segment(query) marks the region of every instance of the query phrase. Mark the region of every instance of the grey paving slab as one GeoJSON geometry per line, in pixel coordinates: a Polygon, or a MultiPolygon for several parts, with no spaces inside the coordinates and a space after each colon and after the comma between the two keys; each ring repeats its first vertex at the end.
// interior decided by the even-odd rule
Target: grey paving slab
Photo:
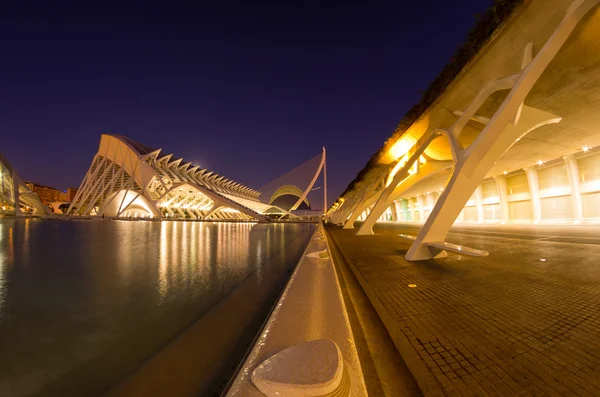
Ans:
{"type": "MultiPolygon", "coordinates": [[[[485,235],[458,232],[450,234],[447,241],[489,251],[489,257],[468,257],[450,253],[446,259],[410,263],[403,258],[412,241],[398,237],[399,233],[414,234],[414,229],[395,226],[375,228],[375,236],[356,236],[353,230],[330,228],[330,234],[347,260],[351,262],[369,288],[386,310],[388,323],[393,321],[423,364],[422,368],[438,382],[444,394],[451,396],[477,395],[508,396],[569,395],[600,396],[600,252],[595,245],[530,239],[527,232],[510,231],[516,238],[495,238],[490,228],[485,235]]],[[[593,237],[594,233],[587,231],[582,238],[593,237]]],[[[561,231],[554,230],[549,236],[559,236],[561,231]]],[[[570,237],[578,233],[569,228],[570,237]]]]}

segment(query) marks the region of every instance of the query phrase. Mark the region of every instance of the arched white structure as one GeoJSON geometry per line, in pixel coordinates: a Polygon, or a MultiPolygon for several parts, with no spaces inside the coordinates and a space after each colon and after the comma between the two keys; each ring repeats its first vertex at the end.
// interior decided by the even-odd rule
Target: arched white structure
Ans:
{"type": "Polygon", "coordinates": [[[42,202],[38,195],[29,190],[20,177],[16,173],[6,158],[0,152],[0,216],[8,215],[17,216],[24,215],[25,212],[35,216],[47,216],[51,215],[49,208],[42,202]]]}
{"type": "MultiPolygon", "coordinates": [[[[386,218],[415,220],[425,223],[405,257],[410,260],[422,260],[446,254],[440,248],[452,224],[468,212],[481,223],[492,205],[492,218],[507,223],[512,213],[522,216],[523,206],[509,205],[509,199],[518,204],[526,202],[532,223],[540,222],[543,211],[543,201],[568,195],[573,199],[553,208],[558,211],[565,207],[570,211],[574,223],[580,222],[584,215],[582,187],[594,195],[598,190],[597,182],[579,174],[578,163],[589,164],[590,147],[600,144],[600,118],[596,117],[599,99],[598,56],[590,56],[589,48],[597,42],[600,29],[600,0],[558,0],[550,3],[540,0],[533,0],[523,5],[489,40],[428,108],[410,126],[404,126],[394,138],[329,210],[328,215],[332,222],[351,228],[356,220],[365,220],[356,234],[371,234],[374,222],[386,218]],[[561,187],[541,185],[549,179],[539,180],[547,161],[560,172],[561,187]]],[[[597,216],[593,210],[588,209],[589,217],[597,216]]]]}
{"type": "Polygon", "coordinates": [[[308,200],[305,196],[306,196],[302,190],[296,186],[292,185],[283,185],[278,189],[274,192],[269,201],[270,204],[273,204],[276,199],[283,196],[287,195],[291,195],[296,197],[300,199],[300,198],[304,196],[304,200],[302,200],[307,206],[311,206],[308,200]]]}
{"type": "Polygon", "coordinates": [[[69,214],[87,216],[172,218],[209,220],[230,219],[244,219],[267,220],[267,214],[284,216],[287,212],[275,206],[263,203],[258,200],[259,192],[190,163],[183,163],[183,159],[173,160],[171,154],[163,155],[160,150],[155,150],[123,136],[105,134],[101,136],[100,146],[68,212],[69,214]]]}
{"type": "Polygon", "coordinates": [[[288,193],[299,198],[288,210],[293,211],[297,209],[302,202],[309,204],[307,197],[321,174],[323,175],[323,209],[326,210],[327,206],[327,182],[326,159],[326,150],[324,146],[321,153],[313,158],[281,176],[264,186],[260,189],[261,195],[261,199],[272,204],[276,198],[288,193]]]}

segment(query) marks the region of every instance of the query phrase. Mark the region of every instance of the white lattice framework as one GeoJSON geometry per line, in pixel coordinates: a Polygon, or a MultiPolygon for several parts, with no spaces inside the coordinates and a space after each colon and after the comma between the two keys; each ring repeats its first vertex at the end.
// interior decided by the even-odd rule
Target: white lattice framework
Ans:
{"type": "Polygon", "coordinates": [[[88,216],[92,215],[114,217],[137,217],[201,219],[201,220],[236,219],[243,220],[247,219],[266,220],[268,215],[285,216],[287,212],[275,206],[263,203],[258,200],[259,192],[208,170],[179,159],[173,159],[172,154],[163,155],[161,149],[155,150],[122,136],[103,134],[98,151],[93,160],[67,213],[73,215],[88,216]]]}

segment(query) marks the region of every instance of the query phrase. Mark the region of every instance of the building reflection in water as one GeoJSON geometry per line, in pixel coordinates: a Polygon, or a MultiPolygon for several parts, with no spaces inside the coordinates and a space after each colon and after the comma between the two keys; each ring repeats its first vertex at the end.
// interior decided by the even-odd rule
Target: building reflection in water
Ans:
{"type": "MultiPolygon", "coordinates": [[[[162,300],[168,296],[173,288],[179,289],[192,285],[199,287],[198,291],[204,291],[213,288],[222,289],[220,282],[231,277],[243,279],[251,269],[260,273],[263,260],[264,243],[261,239],[261,233],[253,234],[252,230],[258,224],[249,222],[240,223],[160,222],[159,263],[158,280],[157,284],[159,296],[162,300]],[[251,245],[251,240],[256,240],[251,245]],[[255,255],[255,251],[261,252],[255,255]]],[[[269,244],[270,229],[267,233],[267,245],[269,244]]]]}
{"type": "MultiPolygon", "coordinates": [[[[250,300],[264,291],[271,291],[275,297],[304,250],[314,226],[298,224],[282,225],[247,223],[116,221],[58,221],[0,219],[0,369],[0,395],[48,395],[48,390],[77,390],[77,395],[98,395],[111,384],[124,377],[240,286],[251,279],[245,300],[250,300]]],[[[222,321],[236,319],[236,313],[228,313],[222,321]]]]}

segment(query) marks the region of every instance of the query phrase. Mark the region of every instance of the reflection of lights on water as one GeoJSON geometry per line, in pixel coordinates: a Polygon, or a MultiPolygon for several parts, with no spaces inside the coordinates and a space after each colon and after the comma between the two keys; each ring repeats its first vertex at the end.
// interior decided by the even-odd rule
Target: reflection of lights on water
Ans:
{"type": "MultiPolygon", "coordinates": [[[[4,263],[5,259],[3,254],[2,245],[0,245],[0,319],[2,315],[2,310],[4,299],[4,263]]],[[[0,224],[0,243],[2,242],[3,238],[3,233],[4,233],[3,229],[4,225],[0,224]]],[[[10,232],[12,232],[12,228],[10,228],[10,232]]]]}
{"type": "Polygon", "coordinates": [[[171,223],[168,222],[161,222],[160,249],[159,276],[159,293],[162,299],[166,297],[169,288],[167,276],[168,262],[167,229],[167,225],[171,223]]]}

